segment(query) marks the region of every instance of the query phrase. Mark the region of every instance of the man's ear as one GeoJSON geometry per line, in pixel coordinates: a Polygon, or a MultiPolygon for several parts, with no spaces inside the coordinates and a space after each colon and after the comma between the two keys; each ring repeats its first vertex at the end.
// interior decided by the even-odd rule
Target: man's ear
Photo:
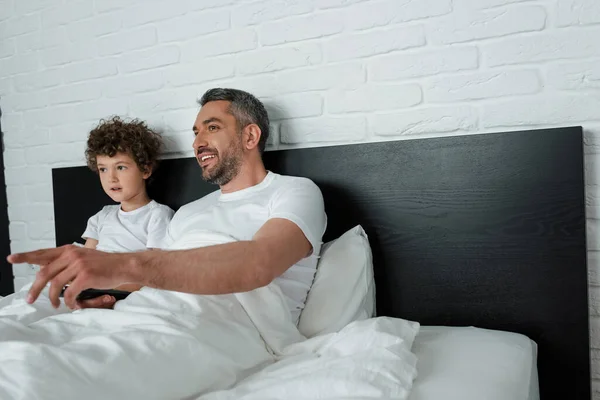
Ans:
{"type": "Polygon", "coordinates": [[[245,149],[250,150],[254,149],[254,148],[258,147],[262,133],[260,127],[256,124],[250,124],[243,128],[242,134],[242,138],[245,149]]]}

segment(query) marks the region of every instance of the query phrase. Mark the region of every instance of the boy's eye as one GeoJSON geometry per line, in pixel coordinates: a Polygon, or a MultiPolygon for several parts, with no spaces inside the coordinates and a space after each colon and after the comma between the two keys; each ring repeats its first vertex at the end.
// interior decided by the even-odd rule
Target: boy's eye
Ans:
{"type": "Polygon", "coordinates": [[[118,166],[117,169],[120,170],[125,170],[128,168],[125,166],[118,166]]]}
{"type": "Polygon", "coordinates": [[[104,167],[98,169],[101,173],[106,171],[106,168],[102,168],[104,167]]]}

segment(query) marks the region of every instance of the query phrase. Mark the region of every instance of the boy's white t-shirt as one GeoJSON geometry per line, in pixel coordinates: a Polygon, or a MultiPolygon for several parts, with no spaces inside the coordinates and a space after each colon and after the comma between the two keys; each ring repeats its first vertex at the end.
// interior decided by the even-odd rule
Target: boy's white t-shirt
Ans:
{"type": "Polygon", "coordinates": [[[317,185],[305,178],[280,175],[269,171],[262,182],[254,186],[231,193],[223,193],[219,190],[180,208],[169,225],[165,239],[164,250],[176,242],[184,241],[187,236],[193,238],[195,233],[204,233],[208,231],[226,235],[238,240],[250,240],[270,218],[283,218],[291,221],[299,227],[313,247],[311,255],[301,260],[275,280],[285,296],[294,321],[298,321],[315,274],[327,221],[322,194],[317,185]]]}
{"type": "Polygon", "coordinates": [[[120,205],[112,205],[106,206],[96,214],[89,218],[87,226],[82,238],[86,239],[90,238],[98,240],[97,250],[108,252],[127,252],[142,251],[151,248],[160,248],[162,244],[170,221],[174,213],[172,209],[165,205],[160,204],[153,200],[146,205],[132,211],[126,212],[121,209],[120,205]]]}

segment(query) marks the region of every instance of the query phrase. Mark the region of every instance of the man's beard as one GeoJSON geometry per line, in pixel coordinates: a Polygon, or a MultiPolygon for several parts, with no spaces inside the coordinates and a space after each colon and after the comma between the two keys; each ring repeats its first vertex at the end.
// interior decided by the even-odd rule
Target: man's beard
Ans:
{"type": "Polygon", "coordinates": [[[227,184],[239,173],[242,163],[242,152],[241,143],[234,140],[226,152],[218,155],[218,164],[211,169],[203,169],[202,174],[203,179],[209,183],[221,186],[227,184]]]}

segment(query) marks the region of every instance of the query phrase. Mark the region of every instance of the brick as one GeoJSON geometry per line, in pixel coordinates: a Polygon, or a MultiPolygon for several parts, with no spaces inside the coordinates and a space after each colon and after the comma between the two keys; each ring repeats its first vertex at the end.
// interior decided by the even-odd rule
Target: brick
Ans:
{"type": "Polygon", "coordinates": [[[3,40],[15,36],[33,32],[40,29],[41,23],[39,14],[32,14],[26,15],[17,16],[6,21],[4,31],[2,34],[3,40]]]}
{"type": "Polygon", "coordinates": [[[364,117],[345,117],[324,117],[300,119],[295,119],[282,122],[280,128],[280,143],[289,144],[318,143],[327,142],[354,141],[364,139],[366,135],[366,121],[364,117]]]}
{"type": "Polygon", "coordinates": [[[15,44],[16,42],[14,38],[12,39],[4,40],[0,41],[0,58],[4,58],[9,57],[15,54],[16,52],[16,46],[15,44]]]}
{"type": "Polygon", "coordinates": [[[82,143],[68,143],[66,144],[55,144],[40,146],[31,146],[27,148],[25,156],[28,164],[32,165],[37,163],[42,164],[51,164],[64,163],[76,161],[81,162],[84,160],[84,149],[82,143]]]}
{"type": "MultiPolygon", "coordinates": [[[[591,155],[586,155],[584,159],[585,172],[586,184],[587,184],[586,188],[587,206],[596,206],[600,198],[600,194],[597,190],[599,184],[600,186],[600,157],[596,153],[591,155]]],[[[589,218],[594,218],[594,215],[590,215],[589,218]]]]}
{"type": "Polygon", "coordinates": [[[122,29],[122,20],[120,15],[115,13],[111,13],[104,15],[97,15],[93,17],[93,23],[90,23],[90,19],[71,22],[65,26],[69,40],[73,42],[78,42],[83,41],[90,42],[101,36],[116,33],[122,29]]]}
{"type": "MultiPolygon", "coordinates": [[[[56,0],[36,0],[18,1],[18,0],[14,2],[14,9],[15,15],[19,15],[30,14],[34,12],[43,10],[51,7],[56,5],[56,0]]],[[[4,5],[0,4],[0,8],[4,5]]],[[[4,3],[8,3],[5,0],[4,3]]],[[[10,11],[13,12],[13,10],[10,11]]]]}
{"type": "Polygon", "coordinates": [[[321,115],[323,111],[323,98],[317,93],[303,93],[297,94],[286,95],[268,98],[261,98],[261,100],[267,109],[270,120],[277,120],[293,118],[311,117],[321,115]]]}
{"type": "Polygon", "coordinates": [[[560,26],[584,25],[591,24],[600,23],[600,3],[596,0],[559,0],[557,7],[557,24],[560,26]]]}
{"type": "Polygon", "coordinates": [[[244,75],[248,75],[276,71],[296,67],[308,66],[321,63],[322,59],[322,53],[320,45],[311,43],[279,48],[263,49],[239,55],[236,60],[238,73],[244,75]]]}
{"type": "MultiPolygon", "coordinates": [[[[27,264],[15,264],[12,266],[13,270],[13,275],[15,276],[15,280],[18,279],[33,279],[38,267],[33,265],[27,264]]],[[[27,236],[22,239],[17,240],[27,240],[27,236]]]]}
{"type": "Polygon", "coordinates": [[[3,76],[8,76],[16,74],[26,73],[36,71],[39,66],[39,59],[38,54],[34,52],[23,54],[17,54],[13,56],[6,58],[0,59],[0,71],[2,71],[3,76]]]}
{"type": "Polygon", "coordinates": [[[16,38],[18,51],[22,53],[29,51],[40,50],[60,46],[67,42],[67,37],[64,28],[60,27],[61,28],[46,29],[23,35],[16,38]]]}
{"type": "Polygon", "coordinates": [[[494,66],[524,63],[532,63],[551,60],[570,59],[574,58],[595,57],[600,53],[600,28],[593,28],[583,28],[575,30],[560,30],[544,32],[533,35],[512,38],[508,38],[502,41],[491,43],[482,44],[481,49],[486,66],[494,66]]]}
{"type": "MultiPolygon", "coordinates": [[[[195,86],[188,86],[170,90],[162,90],[159,92],[152,92],[135,95],[130,97],[130,102],[129,106],[130,112],[134,115],[153,113],[160,113],[166,111],[197,106],[197,99],[201,94],[195,86]]],[[[191,78],[197,78],[197,75],[192,75],[191,78]]]]}
{"type": "Polygon", "coordinates": [[[326,56],[328,61],[342,61],[381,54],[387,53],[397,50],[402,50],[425,45],[425,36],[423,26],[411,26],[409,27],[399,27],[386,30],[378,30],[366,33],[355,34],[342,36],[331,40],[325,43],[325,48],[326,56]]]}
{"type": "Polygon", "coordinates": [[[230,27],[230,16],[229,11],[223,10],[219,10],[211,12],[199,12],[189,13],[183,16],[167,20],[156,24],[159,41],[163,42],[181,41],[229,29],[230,27]]]}
{"type": "Polygon", "coordinates": [[[503,6],[516,3],[530,1],[532,0],[454,0],[454,9],[458,11],[469,10],[477,10],[486,9],[503,6]]]}
{"type": "Polygon", "coordinates": [[[19,112],[22,111],[28,111],[46,107],[48,105],[48,101],[49,97],[48,92],[41,92],[38,94],[33,93],[23,94],[14,94],[10,95],[5,98],[6,104],[11,106],[12,110],[19,112]]]}
{"type": "Polygon", "coordinates": [[[148,1],[127,9],[122,15],[126,16],[122,19],[124,28],[129,28],[153,22],[169,19],[186,14],[189,10],[189,6],[187,1],[173,1],[169,2],[161,1],[148,1]]]}
{"type": "Polygon", "coordinates": [[[366,73],[360,63],[339,63],[341,64],[319,66],[319,67],[294,71],[286,71],[276,76],[279,83],[279,90],[286,93],[316,90],[337,89],[354,89],[366,81],[366,73]]]}
{"type": "Polygon", "coordinates": [[[181,157],[193,157],[193,152],[192,148],[193,138],[190,133],[178,133],[176,134],[171,134],[163,135],[163,140],[165,147],[164,153],[168,154],[179,153],[181,154],[181,157]]]}
{"type": "Polygon", "coordinates": [[[64,142],[81,142],[86,140],[89,133],[97,124],[99,120],[92,121],[58,126],[49,129],[49,139],[51,143],[64,142]]]}
{"type": "Polygon", "coordinates": [[[35,221],[37,222],[27,223],[27,229],[29,238],[36,240],[54,240],[55,236],[54,227],[54,221],[49,221],[39,222],[35,221]]]}
{"type": "Polygon", "coordinates": [[[469,106],[455,106],[451,107],[435,107],[425,108],[386,114],[379,114],[371,115],[369,121],[369,126],[374,134],[380,136],[393,136],[446,133],[467,132],[473,131],[477,129],[478,119],[475,109],[469,106]]]}
{"type": "Polygon", "coordinates": [[[51,174],[50,169],[42,168],[38,166],[26,166],[28,167],[5,168],[6,186],[15,185],[25,185],[46,183],[51,181],[51,174]]]}
{"type": "Polygon", "coordinates": [[[87,0],[81,1],[73,1],[61,6],[52,8],[42,12],[41,16],[42,20],[42,28],[49,28],[61,25],[71,22],[87,18],[92,16],[94,12],[93,5],[94,7],[94,2],[87,0]]]}
{"type": "Polygon", "coordinates": [[[449,102],[469,100],[475,100],[515,95],[532,94],[541,91],[542,87],[541,79],[536,70],[512,70],[508,71],[475,72],[477,73],[456,75],[441,77],[435,77],[424,84],[425,95],[428,102],[449,102]]]}
{"type": "Polygon", "coordinates": [[[240,30],[232,30],[208,36],[181,44],[182,58],[182,62],[194,61],[207,59],[208,57],[213,56],[235,53],[254,49],[259,45],[255,31],[251,29],[242,29],[240,30]]]}
{"type": "Polygon", "coordinates": [[[12,91],[12,86],[11,81],[12,80],[7,77],[5,78],[0,78],[0,97],[3,97],[9,95],[12,91]]]}
{"type": "Polygon", "coordinates": [[[578,61],[549,65],[547,75],[547,81],[550,86],[557,89],[568,90],[600,89],[600,62],[596,61],[578,61]]]}
{"type": "Polygon", "coordinates": [[[423,97],[421,87],[416,84],[401,84],[397,85],[368,85],[355,90],[338,90],[328,93],[327,98],[327,112],[332,113],[360,112],[390,110],[399,109],[413,106],[421,103],[423,97]]]}
{"type": "Polygon", "coordinates": [[[506,9],[495,9],[478,11],[470,10],[463,12],[456,12],[445,18],[428,23],[428,37],[433,44],[449,44],[504,36],[517,33],[537,31],[544,29],[546,22],[546,13],[544,8],[539,6],[519,6],[506,9]]]}
{"type": "Polygon", "coordinates": [[[277,20],[284,17],[309,13],[313,10],[314,6],[312,1],[298,0],[273,0],[271,1],[264,1],[247,4],[242,5],[232,11],[232,20],[233,26],[243,26],[254,25],[266,22],[277,20]]]}
{"type": "Polygon", "coordinates": [[[11,136],[15,135],[17,131],[22,130],[24,126],[23,117],[21,113],[12,112],[10,113],[3,113],[1,122],[2,126],[2,130],[5,136],[11,136]]]}
{"type": "Polygon", "coordinates": [[[107,58],[105,59],[97,59],[75,63],[68,64],[62,68],[65,83],[72,83],[114,76],[118,74],[117,61],[113,58],[107,58]]]}
{"type": "Polygon", "coordinates": [[[338,8],[342,7],[346,7],[350,5],[366,1],[369,1],[367,0],[320,0],[315,4],[317,8],[322,9],[338,8]]]}
{"type": "Polygon", "coordinates": [[[600,107],[600,95],[545,94],[544,96],[536,96],[518,99],[507,100],[491,104],[486,104],[483,108],[482,122],[484,127],[508,127],[512,126],[566,124],[587,121],[600,121],[600,115],[597,111],[600,107]]]}
{"type": "Polygon", "coordinates": [[[273,45],[323,37],[339,33],[343,30],[343,22],[335,12],[328,12],[312,15],[302,16],[269,23],[262,24],[258,30],[261,45],[273,45]]]}
{"type": "Polygon", "coordinates": [[[600,349],[592,349],[590,350],[591,360],[591,376],[593,380],[600,379],[600,349]]]}
{"type": "Polygon", "coordinates": [[[37,203],[40,202],[53,202],[53,192],[51,184],[44,184],[42,185],[31,185],[27,186],[26,190],[27,196],[27,201],[37,203]]]}
{"type": "Polygon", "coordinates": [[[201,83],[233,76],[235,72],[235,62],[233,57],[221,57],[217,58],[213,58],[200,62],[179,65],[170,69],[167,74],[167,79],[170,85],[177,87],[201,83]]]}
{"type": "Polygon", "coordinates": [[[100,37],[97,41],[98,53],[101,56],[106,56],[124,53],[134,50],[150,47],[157,43],[157,37],[156,28],[152,26],[148,26],[128,31],[123,31],[118,33],[100,37]]]}
{"type": "Polygon", "coordinates": [[[600,316],[600,288],[594,287],[589,287],[588,295],[589,299],[589,315],[595,317],[596,317],[600,316]]]}
{"type": "Polygon", "coordinates": [[[26,165],[25,155],[24,150],[20,149],[6,149],[3,154],[3,159],[5,167],[20,167],[26,165]]]}
{"type": "Polygon", "coordinates": [[[50,203],[39,203],[34,206],[33,204],[9,205],[8,208],[8,214],[11,222],[14,221],[21,221],[25,222],[30,221],[48,221],[53,219],[53,205],[50,203]]]}
{"type": "MultiPolygon", "coordinates": [[[[28,145],[32,143],[39,144],[48,144],[49,142],[48,135],[49,137],[48,128],[33,128],[31,129],[23,129],[14,131],[9,135],[5,135],[5,142],[6,148],[10,149],[21,148],[28,145]]],[[[32,111],[27,114],[31,114],[37,111],[32,111]]],[[[34,125],[33,122],[29,124],[34,125]]]]}
{"type": "Polygon", "coordinates": [[[88,101],[99,99],[102,95],[103,90],[103,86],[101,82],[82,82],[50,89],[47,94],[48,99],[47,104],[50,105],[56,105],[88,101]]]}
{"type": "Polygon", "coordinates": [[[373,1],[356,4],[345,9],[343,16],[345,22],[345,26],[349,29],[369,29],[375,27],[406,22],[416,20],[448,14],[452,11],[452,0],[386,0],[384,1],[373,1]]]}
{"type": "Polygon", "coordinates": [[[49,67],[60,66],[71,63],[90,59],[96,57],[96,48],[88,43],[82,42],[72,43],[55,48],[43,50],[41,60],[45,67],[49,67]]]}
{"type": "Polygon", "coordinates": [[[594,286],[600,286],[600,253],[596,251],[588,251],[588,279],[589,285],[594,286]]]}
{"type": "Polygon", "coordinates": [[[20,186],[8,185],[6,188],[7,200],[8,204],[17,204],[24,203],[28,201],[27,192],[27,186],[20,186]]]}
{"type": "Polygon", "coordinates": [[[27,239],[27,224],[26,224],[22,222],[11,222],[9,225],[9,237],[13,240],[23,240],[27,239]]]}
{"type": "Polygon", "coordinates": [[[449,72],[454,72],[477,69],[479,62],[478,52],[476,47],[470,46],[466,47],[453,47],[431,50],[389,55],[375,58],[369,62],[369,78],[378,81],[396,80],[419,77],[449,72]]]}
{"type": "Polygon", "coordinates": [[[589,321],[590,323],[590,347],[595,349],[599,349],[600,347],[600,317],[592,316],[589,321]]]}
{"type": "Polygon", "coordinates": [[[46,128],[58,127],[65,124],[66,120],[70,123],[87,122],[104,118],[114,115],[123,115],[127,114],[128,104],[124,97],[119,99],[104,99],[72,105],[57,106],[50,109],[35,110],[30,113],[31,120],[35,122],[35,127],[46,128]]]}
{"type": "Polygon", "coordinates": [[[13,80],[15,89],[18,92],[33,92],[56,86],[62,83],[62,78],[63,74],[61,69],[49,69],[39,72],[16,75],[13,80]]]}
{"type": "Polygon", "coordinates": [[[108,98],[117,98],[131,94],[138,93],[142,93],[161,89],[165,86],[166,80],[166,72],[158,70],[160,71],[149,71],[127,76],[119,76],[115,78],[104,80],[105,87],[104,92],[104,96],[108,98]]]}
{"type": "Polygon", "coordinates": [[[137,0],[104,0],[100,1],[94,2],[95,10],[99,13],[103,13],[117,10],[129,7],[133,5],[139,4],[137,0]]]}
{"type": "Polygon", "coordinates": [[[168,45],[137,51],[129,52],[120,57],[118,66],[121,73],[127,73],[156,68],[178,63],[180,56],[180,52],[178,47],[173,45],[168,45]]]}
{"type": "Polygon", "coordinates": [[[32,282],[33,282],[34,278],[32,277],[15,277],[14,282],[14,290],[17,291],[21,290],[24,286],[32,282]]]}
{"type": "MultiPolygon", "coordinates": [[[[55,248],[55,241],[45,240],[36,240],[30,239],[26,241],[16,241],[11,243],[11,249],[13,253],[18,252],[23,252],[30,251],[47,248],[55,248]]],[[[34,268],[40,268],[37,266],[33,265],[34,268]]]]}
{"type": "Polygon", "coordinates": [[[190,136],[190,140],[193,140],[191,136],[191,130],[199,109],[199,106],[194,106],[190,105],[189,107],[183,109],[170,111],[163,113],[164,118],[165,130],[169,132],[184,133],[190,136]]]}

